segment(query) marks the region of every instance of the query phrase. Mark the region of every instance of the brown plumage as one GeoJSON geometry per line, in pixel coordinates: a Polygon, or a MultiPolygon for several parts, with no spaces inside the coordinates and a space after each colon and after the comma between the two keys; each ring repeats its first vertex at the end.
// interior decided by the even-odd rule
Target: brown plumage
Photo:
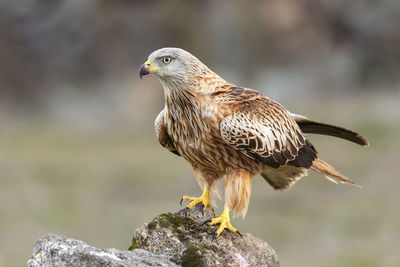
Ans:
{"type": "Polygon", "coordinates": [[[201,202],[207,207],[209,195],[214,196],[216,180],[225,176],[225,212],[211,224],[221,223],[218,236],[224,228],[236,231],[229,223],[229,209],[235,214],[245,216],[251,194],[251,183],[253,175],[260,174],[275,189],[280,190],[287,189],[307,173],[308,168],[320,173],[332,181],[357,185],[336,171],[328,164],[318,158],[316,150],[303,133],[313,133],[330,135],[346,139],[367,146],[367,141],[356,133],[337,126],[314,122],[300,115],[289,113],[284,107],[253,89],[239,87],[226,81],[213,72],[197,59],[186,51],[176,48],[165,48],[156,51],[150,55],[148,60],[140,69],[141,76],[151,73],[158,77],[164,87],[165,107],[155,120],[155,128],[159,142],[170,151],[185,158],[193,167],[196,179],[204,192],[201,198],[196,198],[185,196],[184,200],[193,200],[189,207],[201,202]]]}

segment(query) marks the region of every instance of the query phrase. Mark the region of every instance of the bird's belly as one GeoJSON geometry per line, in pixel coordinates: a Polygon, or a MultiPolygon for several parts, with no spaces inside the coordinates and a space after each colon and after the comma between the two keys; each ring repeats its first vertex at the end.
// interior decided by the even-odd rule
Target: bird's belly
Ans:
{"type": "MultiPolygon", "coordinates": [[[[207,169],[214,171],[225,173],[228,169],[237,169],[239,168],[246,169],[254,173],[261,172],[261,165],[249,157],[229,146],[223,141],[220,135],[218,120],[207,120],[199,116],[200,120],[195,120],[194,118],[182,116],[175,116],[175,120],[167,119],[167,131],[176,149],[193,167],[207,169]]],[[[174,117],[170,114],[169,118],[174,117]]]]}

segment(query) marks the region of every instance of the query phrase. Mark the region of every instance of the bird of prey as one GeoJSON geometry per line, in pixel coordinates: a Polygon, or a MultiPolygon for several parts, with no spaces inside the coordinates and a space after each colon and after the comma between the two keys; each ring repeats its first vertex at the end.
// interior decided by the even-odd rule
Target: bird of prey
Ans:
{"type": "Polygon", "coordinates": [[[177,48],[163,48],[153,52],[139,69],[140,77],[151,74],[158,78],[164,90],[165,106],[155,120],[155,130],[160,144],[176,155],[181,156],[193,166],[195,177],[203,192],[200,197],[184,196],[182,201],[191,201],[187,207],[188,211],[200,202],[205,209],[212,208],[210,202],[216,194],[216,181],[224,177],[225,205],[221,216],[208,221],[209,225],[220,224],[216,234],[217,238],[225,228],[241,235],[230,223],[230,210],[235,215],[246,215],[250,199],[253,176],[259,174],[276,190],[287,190],[302,177],[306,175],[309,168],[317,172],[334,182],[358,185],[338,172],[330,165],[318,157],[316,149],[304,134],[309,133],[328,135],[346,139],[363,146],[368,146],[367,140],[355,132],[337,126],[313,121],[303,116],[291,113],[281,105],[253,89],[240,87],[228,82],[212,71],[198,59],[187,51],[177,48]]]}

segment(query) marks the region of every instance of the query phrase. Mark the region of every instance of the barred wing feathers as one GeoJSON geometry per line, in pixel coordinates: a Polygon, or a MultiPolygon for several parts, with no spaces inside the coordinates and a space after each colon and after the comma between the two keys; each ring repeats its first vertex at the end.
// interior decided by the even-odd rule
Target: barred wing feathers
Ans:
{"type": "Polygon", "coordinates": [[[223,119],[220,124],[220,130],[222,138],[228,145],[240,151],[249,157],[255,160],[260,161],[273,168],[277,168],[289,164],[298,167],[302,167],[309,168],[316,157],[316,151],[310,142],[308,142],[297,124],[287,111],[278,103],[273,101],[268,98],[261,95],[253,96],[250,99],[238,102],[235,106],[234,111],[223,119]]]}

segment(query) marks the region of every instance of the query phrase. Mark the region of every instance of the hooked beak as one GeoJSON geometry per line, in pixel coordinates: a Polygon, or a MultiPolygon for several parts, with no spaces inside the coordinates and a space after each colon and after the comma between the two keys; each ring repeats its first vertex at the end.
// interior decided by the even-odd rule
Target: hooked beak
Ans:
{"type": "Polygon", "coordinates": [[[139,70],[140,79],[142,76],[147,75],[155,71],[162,70],[167,70],[164,68],[153,68],[152,66],[152,62],[149,60],[148,60],[143,64],[142,64],[139,70]]]}
{"type": "Polygon", "coordinates": [[[151,64],[150,60],[148,60],[143,64],[142,64],[139,70],[139,74],[141,79],[143,78],[141,77],[150,73],[150,68],[151,64]]]}

